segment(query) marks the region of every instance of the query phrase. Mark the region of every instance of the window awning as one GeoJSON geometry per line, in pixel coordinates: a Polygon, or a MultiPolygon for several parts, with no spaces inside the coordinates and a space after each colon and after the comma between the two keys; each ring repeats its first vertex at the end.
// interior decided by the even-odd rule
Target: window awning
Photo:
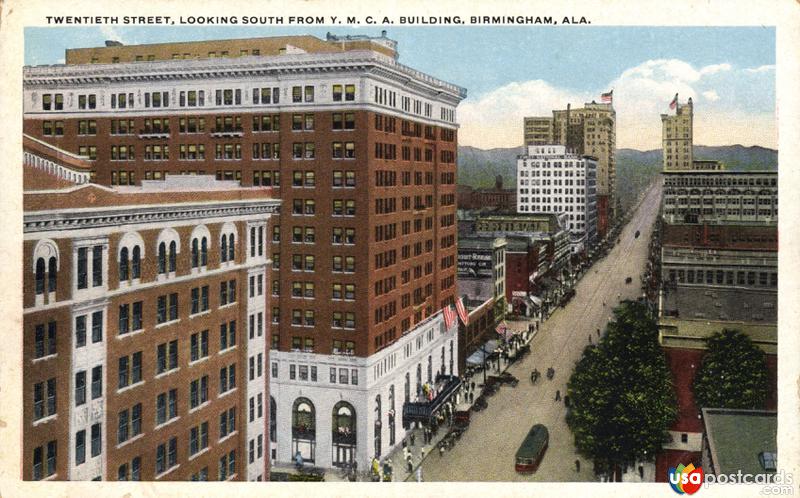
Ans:
{"type": "Polygon", "coordinates": [[[483,365],[484,359],[492,354],[496,348],[498,344],[498,340],[489,340],[468,357],[466,361],[467,364],[476,365],[483,365]]]}

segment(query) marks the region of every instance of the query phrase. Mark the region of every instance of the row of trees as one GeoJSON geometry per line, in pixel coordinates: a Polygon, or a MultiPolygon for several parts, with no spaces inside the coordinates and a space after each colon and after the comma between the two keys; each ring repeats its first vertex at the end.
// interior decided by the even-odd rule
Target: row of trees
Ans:
{"type": "MultiPolygon", "coordinates": [[[[574,435],[576,447],[580,453],[594,462],[596,472],[618,479],[621,468],[633,463],[652,460],[666,440],[669,428],[677,416],[677,402],[666,357],[659,344],[657,323],[643,303],[626,301],[614,310],[614,320],[608,323],[606,335],[598,344],[586,347],[568,383],[568,394],[571,401],[566,421],[574,435]]],[[[743,333],[725,330],[708,339],[708,351],[695,378],[694,390],[697,403],[699,407],[763,408],[768,395],[768,376],[764,355],[743,333]]]]}

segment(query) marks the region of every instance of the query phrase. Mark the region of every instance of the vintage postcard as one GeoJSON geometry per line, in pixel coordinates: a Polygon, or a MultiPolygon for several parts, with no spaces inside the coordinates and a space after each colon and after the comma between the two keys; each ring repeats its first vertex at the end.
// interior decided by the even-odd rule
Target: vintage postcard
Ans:
{"type": "Polygon", "coordinates": [[[747,16],[730,2],[655,4],[584,2],[567,8],[554,2],[388,6],[318,2],[279,4],[156,2],[149,5],[13,2],[0,4],[4,76],[4,212],[2,312],[12,319],[2,353],[3,495],[112,493],[147,494],[485,494],[554,495],[793,495],[800,492],[797,446],[796,271],[796,182],[800,6],[789,1],[769,3],[747,16]]]}

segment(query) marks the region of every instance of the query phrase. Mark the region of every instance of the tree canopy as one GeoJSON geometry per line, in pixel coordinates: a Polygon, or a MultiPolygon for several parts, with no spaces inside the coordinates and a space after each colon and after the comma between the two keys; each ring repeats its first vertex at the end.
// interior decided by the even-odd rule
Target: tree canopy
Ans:
{"type": "Polygon", "coordinates": [[[575,438],[576,447],[581,454],[593,460],[598,472],[611,473],[620,466],[653,459],[664,441],[669,427],[677,415],[677,404],[666,359],[658,343],[658,333],[656,321],[648,314],[646,305],[638,302],[625,301],[613,311],[615,319],[608,324],[606,334],[598,345],[586,347],[568,383],[568,392],[571,402],[567,422],[575,438]]]}
{"type": "Polygon", "coordinates": [[[755,346],[747,335],[737,330],[725,329],[712,335],[707,342],[708,350],[695,377],[693,387],[696,402],[699,407],[750,409],[764,409],[769,392],[768,373],[765,356],[762,350],[755,346]]]}

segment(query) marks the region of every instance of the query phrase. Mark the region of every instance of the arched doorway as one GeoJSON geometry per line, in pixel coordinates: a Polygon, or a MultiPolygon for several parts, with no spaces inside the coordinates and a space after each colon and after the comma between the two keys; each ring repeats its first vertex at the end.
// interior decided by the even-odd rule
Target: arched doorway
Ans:
{"type": "Polygon", "coordinates": [[[315,445],[316,441],[315,432],[315,412],[313,404],[306,398],[298,398],[294,403],[292,413],[292,459],[299,452],[305,462],[314,462],[315,458],[315,445]]]}
{"type": "Polygon", "coordinates": [[[341,401],[334,406],[332,414],[332,461],[334,466],[342,466],[354,462],[357,442],[356,423],[356,414],[353,407],[349,402],[341,401]]]}

